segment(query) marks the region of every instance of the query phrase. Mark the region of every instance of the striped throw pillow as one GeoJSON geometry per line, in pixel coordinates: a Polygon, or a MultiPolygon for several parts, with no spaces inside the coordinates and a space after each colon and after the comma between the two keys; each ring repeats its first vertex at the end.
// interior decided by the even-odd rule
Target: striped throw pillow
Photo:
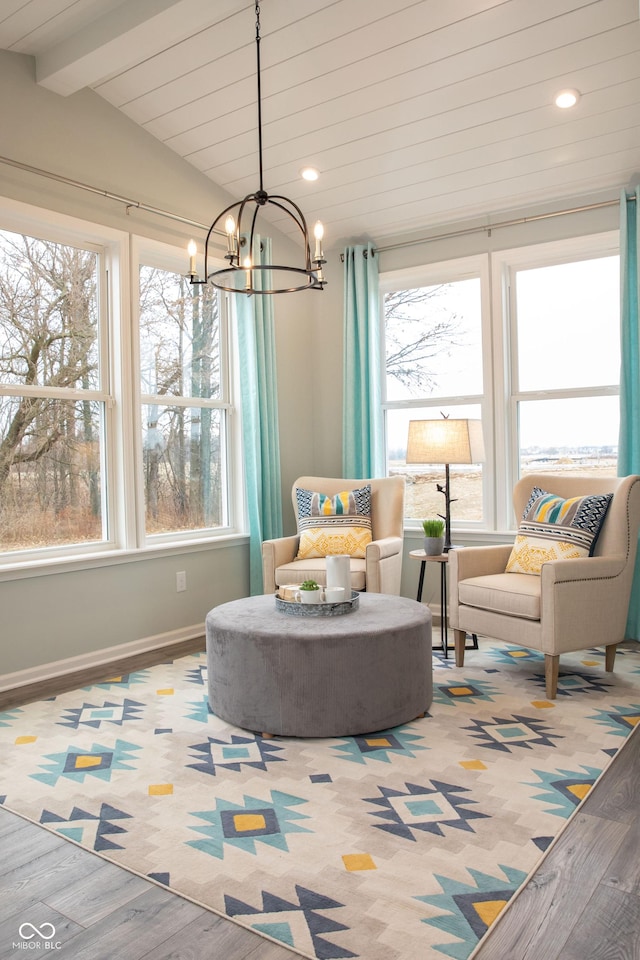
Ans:
{"type": "Polygon", "coordinates": [[[372,541],[371,506],[371,486],[367,485],[358,489],[343,491],[333,496],[300,488],[295,489],[298,508],[298,526],[300,537],[297,559],[319,558],[334,555],[348,555],[354,558],[364,558],[367,544],[372,541]]]}
{"type": "Polygon", "coordinates": [[[613,494],[592,495],[565,499],[535,487],[525,508],[510,557],[505,572],[539,575],[543,564],[551,560],[587,557],[592,555],[613,494]]]}

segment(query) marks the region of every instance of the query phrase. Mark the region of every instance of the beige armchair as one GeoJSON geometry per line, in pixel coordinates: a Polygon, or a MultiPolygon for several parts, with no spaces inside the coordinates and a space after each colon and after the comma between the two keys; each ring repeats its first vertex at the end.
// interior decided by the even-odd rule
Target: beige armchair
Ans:
{"type": "Polygon", "coordinates": [[[537,486],[564,499],[614,492],[592,557],[554,560],[543,564],[540,575],[504,572],[513,545],[462,548],[449,553],[450,589],[450,624],[454,628],[456,664],[463,667],[466,632],[481,634],[542,652],[545,657],[546,694],[549,699],[556,698],[560,654],[596,646],[605,646],[605,670],[613,671],[617,643],[624,641],[629,599],[633,577],[640,519],[640,476],[592,479],[573,476],[537,474],[522,479],[515,485],[513,499],[516,516],[520,520],[533,488],[537,486]]]}
{"type": "MultiPolygon", "coordinates": [[[[333,496],[343,491],[359,488],[369,484],[371,489],[372,542],[367,545],[364,559],[352,558],[350,564],[352,590],[399,595],[401,578],[405,481],[403,476],[377,479],[345,479],[302,476],[295,481],[292,491],[292,499],[297,523],[298,515],[296,488],[302,488],[333,496]]],[[[326,560],[322,558],[296,560],[300,537],[296,535],[265,541],[262,546],[263,568],[263,588],[265,593],[273,593],[278,586],[313,579],[322,584],[326,584],[326,560]]]]}

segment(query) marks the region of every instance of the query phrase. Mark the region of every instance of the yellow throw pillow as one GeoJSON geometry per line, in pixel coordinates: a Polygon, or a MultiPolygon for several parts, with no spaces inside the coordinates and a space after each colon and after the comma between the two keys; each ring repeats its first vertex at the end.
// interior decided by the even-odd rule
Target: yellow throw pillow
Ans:
{"type": "Polygon", "coordinates": [[[301,532],[297,559],[305,559],[320,558],[333,555],[347,555],[353,558],[365,558],[367,544],[372,541],[371,528],[356,525],[347,527],[333,527],[327,526],[309,527],[301,532]]]}
{"type": "Polygon", "coordinates": [[[366,547],[372,540],[371,503],[371,485],[342,492],[332,496],[296,487],[300,541],[296,559],[307,559],[320,558],[331,555],[348,555],[353,558],[365,558],[366,547]]]}
{"type": "Polygon", "coordinates": [[[521,573],[539,575],[543,564],[552,560],[578,558],[588,556],[588,551],[573,544],[563,541],[547,540],[525,535],[517,535],[514,544],[505,572],[521,573]]]}
{"type": "Polygon", "coordinates": [[[583,558],[592,555],[613,494],[603,494],[563,499],[557,495],[548,493],[538,487],[534,487],[522,517],[512,551],[506,567],[506,572],[540,575],[542,565],[546,562],[561,559],[583,558]]]}

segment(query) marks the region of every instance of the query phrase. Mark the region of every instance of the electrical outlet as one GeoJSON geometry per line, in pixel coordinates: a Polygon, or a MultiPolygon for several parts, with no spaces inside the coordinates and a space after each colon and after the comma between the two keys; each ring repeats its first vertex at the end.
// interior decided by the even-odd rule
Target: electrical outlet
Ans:
{"type": "Polygon", "coordinates": [[[187,587],[186,578],[186,571],[180,571],[176,573],[176,592],[182,592],[186,591],[187,587]]]}

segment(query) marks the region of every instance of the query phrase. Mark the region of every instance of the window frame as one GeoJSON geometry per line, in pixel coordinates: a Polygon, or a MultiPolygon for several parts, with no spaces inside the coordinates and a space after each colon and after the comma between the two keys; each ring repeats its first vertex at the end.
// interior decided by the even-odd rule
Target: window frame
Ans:
{"type": "MultiPolygon", "coordinates": [[[[443,407],[475,405],[480,407],[484,435],[485,459],[483,466],[483,520],[458,522],[453,515],[451,523],[453,532],[468,531],[478,532],[492,529],[494,521],[494,500],[488,494],[492,487],[492,471],[494,443],[490,415],[490,386],[492,382],[493,361],[491,348],[490,325],[487,321],[490,311],[489,261],[486,253],[380,273],[379,281],[380,301],[380,352],[385,458],[385,472],[388,476],[388,447],[387,418],[388,412],[394,410],[431,409],[438,410],[443,407]],[[386,385],[384,295],[394,290],[415,288],[466,280],[480,279],[481,342],[483,390],[481,394],[398,400],[386,400],[386,385]]],[[[421,530],[420,518],[405,518],[405,528],[411,530],[421,530]]]]}
{"type": "Polygon", "coordinates": [[[531,391],[519,390],[517,370],[518,362],[517,322],[515,280],[516,271],[564,264],[610,256],[619,256],[619,231],[603,232],[498,251],[491,255],[492,266],[494,354],[499,360],[495,369],[501,373],[494,381],[494,402],[497,458],[496,473],[496,516],[499,529],[515,531],[518,519],[513,515],[512,490],[519,477],[519,448],[518,405],[521,401],[541,399],[567,399],[595,396],[619,396],[619,384],[593,387],[560,388],[531,391]]]}
{"type": "Polygon", "coordinates": [[[26,564],[37,564],[90,556],[113,551],[117,546],[121,512],[116,493],[121,483],[122,462],[118,452],[116,406],[114,391],[114,369],[109,344],[117,341],[124,303],[120,278],[122,267],[128,260],[128,236],[121,231],[99,226],[67,216],[3,198],[0,202],[0,229],[58,244],[78,247],[96,254],[99,327],[98,343],[100,379],[99,388],[82,390],[41,386],[0,386],[0,393],[9,396],[39,396],[75,400],[89,400],[102,404],[101,489],[104,500],[102,515],[103,539],[72,544],[57,544],[26,550],[0,552],[0,570],[26,564]]]}
{"type": "MultiPolygon", "coordinates": [[[[388,448],[387,417],[388,410],[399,409],[452,407],[481,401],[474,395],[394,401],[386,400],[384,296],[389,291],[456,281],[475,276],[481,279],[481,298],[483,370],[483,396],[481,405],[485,450],[483,469],[483,493],[484,515],[482,522],[458,521],[452,516],[452,529],[458,537],[473,542],[499,542],[516,531],[517,523],[512,506],[512,490],[519,476],[518,404],[523,400],[619,395],[619,385],[524,391],[517,390],[517,341],[514,274],[518,270],[620,255],[619,231],[610,230],[534,244],[523,245],[381,273],[379,281],[380,303],[380,352],[385,454],[388,448]]],[[[409,532],[422,530],[416,519],[405,517],[405,527],[409,532]]]]}
{"type": "Polygon", "coordinates": [[[238,403],[235,395],[234,354],[231,326],[233,318],[233,305],[231,296],[220,292],[220,362],[221,380],[220,397],[216,399],[173,395],[161,397],[142,393],[140,385],[140,289],[139,278],[141,265],[161,269],[174,273],[181,273],[184,268],[184,251],[166,243],[136,236],[132,240],[132,335],[136,376],[134,391],[137,433],[135,457],[136,463],[136,498],[138,505],[136,538],[141,546],[166,545],[178,542],[197,541],[236,534],[244,518],[239,495],[239,476],[233,425],[238,418],[233,416],[238,403]],[[189,408],[198,407],[222,411],[221,439],[224,450],[224,493],[226,504],[227,523],[220,527],[205,528],[194,530],[147,534],[145,520],[145,503],[143,478],[142,407],[150,403],[168,404],[189,408]]]}
{"type": "MultiPolygon", "coordinates": [[[[100,390],[78,391],[80,399],[103,402],[104,436],[101,453],[101,474],[108,539],[85,543],[50,546],[30,550],[0,552],[0,582],[94,567],[219,547],[246,540],[239,438],[240,419],[236,405],[235,348],[230,329],[233,317],[233,300],[224,294],[221,312],[225,317],[224,343],[221,338],[221,361],[225,366],[229,394],[225,406],[227,421],[226,449],[228,524],[224,527],[151,538],[141,537],[140,516],[144,535],[144,498],[140,496],[142,452],[140,405],[137,305],[133,291],[138,289],[139,254],[149,250],[162,251],[171,269],[181,271],[186,263],[182,246],[163,243],[19,201],[0,197],[0,229],[94,251],[98,256],[100,331],[100,390]]],[[[1,392],[14,395],[30,394],[60,396],[60,388],[38,387],[24,388],[20,385],[3,387],[1,392]]],[[[65,398],[73,399],[70,392],[64,389],[65,398]]]]}

